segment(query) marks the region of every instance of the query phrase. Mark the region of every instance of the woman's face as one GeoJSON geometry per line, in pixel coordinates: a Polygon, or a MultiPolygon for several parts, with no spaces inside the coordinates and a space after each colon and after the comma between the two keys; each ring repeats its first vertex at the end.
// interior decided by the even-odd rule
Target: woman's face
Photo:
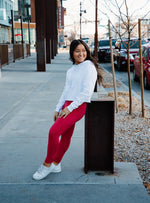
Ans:
{"type": "Polygon", "coordinates": [[[74,61],[75,59],[75,64],[78,65],[78,64],[83,62],[86,58],[87,56],[87,52],[84,46],[85,45],[79,44],[76,48],[73,53],[74,61]]]}

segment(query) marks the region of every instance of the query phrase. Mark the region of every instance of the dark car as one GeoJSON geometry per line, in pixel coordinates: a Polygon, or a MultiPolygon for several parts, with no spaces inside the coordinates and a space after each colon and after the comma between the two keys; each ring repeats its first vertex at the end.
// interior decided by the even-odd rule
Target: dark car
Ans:
{"type": "MultiPolygon", "coordinates": [[[[98,58],[99,62],[110,62],[111,58],[110,48],[110,44],[109,39],[101,39],[103,40],[99,40],[98,53],[98,58]]],[[[116,40],[114,39],[112,39],[112,48],[115,48],[115,44],[116,40]]]]}
{"type": "MultiPolygon", "coordinates": [[[[127,70],[127,48],[126,48],[128,43],[128,39],[124,39],[123,41],[118,40],[116,43],[115,49],[113,50],[114,62],[115,67],[117,67],[118,71],[125,70],[127,70]]],[[[130,42],[129,56],[130,58],[130,67],[132,71],[133,69],[133,63],[135,55],[138,53],[139,49],[139,40],[137,39],[131,39],[130,42]]],[[[142,44],[145,44],[146,42],[146,40],[142,40],[142,44]]]]}
{"type": "Polygon", "coordinates": [[[94,56],[94,51],[95,45],[94,40],[89,46],[90,51],[92,56],[94,56]]]}
{"type": "Polygon", "coordinates": [[[82,42],[83,41],[88,45],[89,42],[89,38],[84,38],[86,37],[82,38],[82,42]]]}
{"type": "MultiPolygon", "coordinates": [[[[145,89],[149,89],[150,87],[150,44],[145,44],[147,45],[143,45],[142,48],[142,55],[143,65],[143,69],[144,85],[145,89]]],[[[140,61],[139,52],[135,57],[134,61],[134,65],[133,76],[134,81],[138,81],[140,78],[140,61]]]]}

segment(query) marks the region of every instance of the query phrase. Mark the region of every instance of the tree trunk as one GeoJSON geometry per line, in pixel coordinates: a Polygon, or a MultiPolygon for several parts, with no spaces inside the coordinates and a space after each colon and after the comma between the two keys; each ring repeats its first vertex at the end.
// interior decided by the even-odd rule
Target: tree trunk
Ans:
{"type": "Polygon", "coordinates": [[[146,116],[145,115],[144,106],[144,92],[143,77],[143,66],[142,55],[141,40],[141,19],[138,20],[138,25],[139,39],[139,48],[140,62],[140,77],[141,91],[141,101],[142,113],[142,117],[146,116]]]}
{"type": "Polygon", "coordinates": [[[114,63],[113,57],[112,42],[111,33],[110,24],[110,20],[108,21],[109,35],[110,46],[111,56],[111,61],[112,69],[113,79],[114,91],[115,99],[116,113],[118,113],[117,97],[116,84],[115,74],[114,63]]]}
{"type": "Polygon", "coordinates": [[[130,45],[130,31],[128,31],[128,40],[127,55],[127,61],[128,65],[127,63],[128,69],[128,78],[129,92],[129,113],[131,116],[132,112],[132,93],[131,82],[130,67],[130,57],[129,53],[130,45]]]}

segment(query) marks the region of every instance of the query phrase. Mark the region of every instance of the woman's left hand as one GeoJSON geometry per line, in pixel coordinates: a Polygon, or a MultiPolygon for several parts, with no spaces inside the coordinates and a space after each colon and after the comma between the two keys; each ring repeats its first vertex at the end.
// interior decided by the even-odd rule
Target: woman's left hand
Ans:
{"type": "Polygon", "coordinates": [[[66,107],[60,112],[59,117],[64,117],[64,118],[68,116],[70,113],[69,109],[66,107]]]}

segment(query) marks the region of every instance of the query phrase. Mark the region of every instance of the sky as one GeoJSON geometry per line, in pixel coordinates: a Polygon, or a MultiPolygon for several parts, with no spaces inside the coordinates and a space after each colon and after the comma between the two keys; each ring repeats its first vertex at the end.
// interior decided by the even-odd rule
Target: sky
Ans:
{"type": "MultiPolygon", "coordinates": [[[[85,34],[94,34],[95,32],[95,26],[94,22],[95,18],[95,1],[97,0],[65,0],[67,1],[63,1],[63,5],[66,9],[67,14],[65,17],[65,30],[72,30],[76,29],[79,34],[80,30],[79,28],[80,14],[80,1],[82,4],[82,10],[86,10],[86,14],[82,12],[82,22],[83,20],[82,27],[82,33],[85,34]],[[91,22],[88,21],[93,21],[91,22]]],[[[136,11],[134,15],[136,20],[138,19],[140,15],[143,16],[149,11],[150,11],[150,0],[127,0],[127,3],[129,8],[129,12],[131,15],[135,11],[136,11]]],[[[106,5],[104,1],[106,0],[98,0],[98,18],[100,22],[98,28],[99,32],[103,31],[103,33],[106,29],[105,24],[106,26],[108,22],[108,18],[100,11],[102,11],[108,14],[109,18],[114,22],[118,21],[117,20],[115,16],[111,14],[109,10],[107,9],[106,9],[104,5],[106,5]]],[[[113,0],[107,0],[107,8],[110,6],[110,2],[115,1],[113,0]]],[[[111,10],[112,8],[113,12],[117,13],[117,11],[111,4],[111,10]]],[[[118,0],[118,2],[123,2],[120,0],[118,0]]]]}

